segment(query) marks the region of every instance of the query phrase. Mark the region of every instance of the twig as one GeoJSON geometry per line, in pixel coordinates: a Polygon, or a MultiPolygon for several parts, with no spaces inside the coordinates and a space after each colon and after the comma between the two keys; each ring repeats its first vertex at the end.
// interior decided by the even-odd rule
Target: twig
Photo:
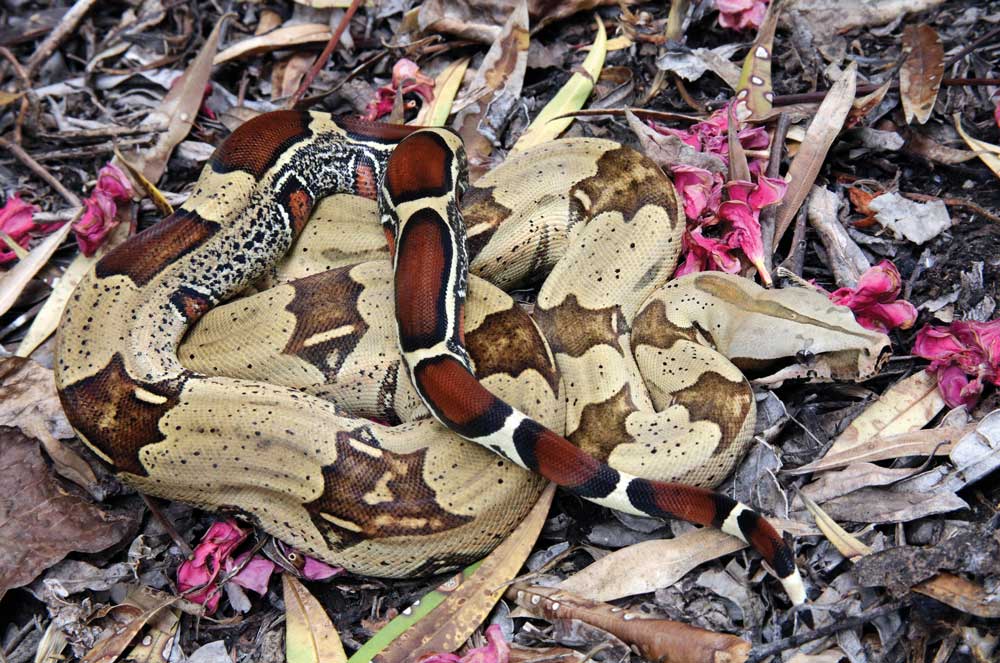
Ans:
{"type": "Polygon", "coordinates": [[[1000,27],[996,27],[964,47],[956,54],[947,60],[944,64],[945,71],[966,55],[981,45],[992,39],[1000,33],[1000,27]]]}
{"type": "Polygon", "coordinates": [[[96,0],[78,0],[63,16],[59,23],[39,46],[36,51],[27,62],[26,69],[29,78],[34,76],[37,70],[52,54],[62,41],[72,33],[82,18],[96,2],[96,0]]]}
{"type": "MultiPolygon", "coordinates": [[[[814,92],[774,96],[772,104],[776,106],[783,106],[804,103],[822,102],[829,90],[819,90],[814,92]]],[[[990,85],[1000,85],[1000,78],[944,78],[940,84],[944,86],[967,86],[990,85]]],[[[857,85],[856,96],[863,96],[876,90],[882,85],[872,84],[857,85]]],[[[894,82],[890,85],[890,89],[898,89],[898,82],[894,82]]]]}
{"type": "Polygon", "coordinates": [[[337,28],[332,35],[326,46],[303,79],[299,87],[289,101],[286,107],[290,109],[295,108],[318,74],[325,66],[339,42],[341,37],[361,3],[361,0],[353,0],[337,28]]]}
{"type": "Polygon", "coordinates": [[[181,536],[172,523],[153,500],[144,493],[140,493],[140,495],[154,517],[171,537],[175,543],[181,550],[186,557],[193,555],[193,550],[181,536]]]}
{"type": "MultiPolygon", "coordinates": [[[[786,113],[781,113],[778,118],[774,133],[771,139],[770,152],[766,175],[770,178],[776,178],[780,176],[780,165],[787,133],[791,123],[791,117],[786,113]]],[[[771,247],[774,243],[775,219],[778,205],[770,205],[762,210],[760,217],[762,246],[771,247]]],[[[773,272],[773,250],[764,252],[764,264],[768,272],[773,272]]]]}
{"type": "Polygon", "coordinates": [[[13,154],[26,166],[30,169],[37,175],[44,180],[66,199],[73,207],[82,207],[82,202],[77,195],[70,191],[43,166],[36,161],[26,152],[19,146],[4,138],[0,137],[0,147],[7,149],[13,154]]]}
{"type": "Polygon", "coordinates": [[[891,603],[853,617],[846,618],[829,625],[752,649],[746,663],[757,663],[767,658],[814,640],[846,630],[860,626],[897,611],[904,606],[900,603],[891,603]]]}
{"type": "Polygon", "coordinates": [[[803,270],[806,244],[805,239],[807,215],[807,207],[803,205],[800,209],[797,215],[789,252],[789,254],[783,262],[779,270],[784,269],[793,274],[800,277],[803,270]]]}
{"type": "Polygon", "coordinates": [[[946,205],[966,209],[985,218],[994,223],[1000,223],[1000,217],[992,213],[973,202],[956,198],[945,198],[924,194],[916,193],[900,192],[900,195],[915,201],[922,202],[942,201],[946,205]]]}

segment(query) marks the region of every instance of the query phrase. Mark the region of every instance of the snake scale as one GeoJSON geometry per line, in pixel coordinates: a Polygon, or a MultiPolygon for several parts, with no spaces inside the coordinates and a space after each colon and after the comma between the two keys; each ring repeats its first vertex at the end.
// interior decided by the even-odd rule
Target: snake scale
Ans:
{"type": "Polygon", "coordinates": [[[850,312],[807,288],[767,291],[737,276],[706,272],[671,281],[684,226],[684,214],[668,179],[645,156],[607,140],[561,140],[511,159],[467,189],[464,150],[453,133],[333,118],[318,112],[280,111],[259,116],[240,127],[216,150],[183,207],[101,258],[71,296],[57,337],[56,381],[66,414],[84,442],[129,484],[149,494],[245,515],[271,534],[313,556],[366,575],[401,576],[449,569],[481,557],[506,536],[533,503],[545,477],[584,499],[632,514],[677,518],[717,527],[750,543],[767,561],[795,604],[806,599],[790,547],[756,511],[710,489],[724,479],[749,445],[756,419],[754,396],[741,368],[778,382],[786,378],[861,379],[875,372],[888,351],[888,339],[858,326],[850,312]],[[539,280],[545,273],[532,319],[493,283],[507,288],[539,280]],[[332,205],[341,217],[322,220],[332,205]]]}

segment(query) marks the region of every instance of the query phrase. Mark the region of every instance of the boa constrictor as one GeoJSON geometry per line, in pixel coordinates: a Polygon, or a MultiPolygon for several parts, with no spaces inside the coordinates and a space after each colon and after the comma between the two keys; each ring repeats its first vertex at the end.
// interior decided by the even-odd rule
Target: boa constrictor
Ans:
{"type": "Polygon", "coordinates": [[[670,183],[644,156],[605,140],[560,141],[515,158],[478,182],[457,205],[465,186],[464,151],[453,133],[333,119],[327,114],[285,111],[262,115],[239,128],[217,150],[181,209],[102,258],[70,298],[57,338],[56,381],[64,408],[83,441],[128,483],[149,494],[249,515],[268,532],[308,553],[360,573],[395,577],[450,568],[482,556],[509,532],[537,496],[540,475],[589,500],[633,514],[674,517],[717,527],[750,543],[766,559],[796,604],[806,597],[791,551],[770,525],[751,509],[711,490],[735,465],[751,438],[755,419],[754,394],[737,366],[759,372],[777,366],[772,377],[860,378],[874,373],[888,349],[887,337],[859,328],[849,311],[806,289],[766,291],[746,280],[724,274],[698,274],[670,282],[685,220],[670,183]],[[322,231],[304,228],[314,210],[333,200],[370,220],[376,197],[393,268],[371,236],[377,225],[341,220],[322,231]],[[470,260],[474,272],[509,287],[552,268],[539,294],[533,323],[508,296],[467,273],[470,260]],[[299,270],[320,272],[294,281],[295,269],[274,267],[296,241],[299,270]],[[220,305],[268,276],[276,287],[220,305]]]}

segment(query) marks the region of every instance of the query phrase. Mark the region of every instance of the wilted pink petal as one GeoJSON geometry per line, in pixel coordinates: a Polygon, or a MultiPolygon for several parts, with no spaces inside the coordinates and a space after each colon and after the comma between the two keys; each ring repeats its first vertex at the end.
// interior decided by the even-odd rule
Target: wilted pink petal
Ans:
{"type": "MultiPolygon", "coordinates": [[[[231,581],[244,588],[263,595],[267,592],[268,582],[276,566],[273,562],[259,555],[255,555],[231,581]]],[[[226,558],[224,564],[226,572],[229,573],[241,565],[249,553],[245,553],[234,559],[226,558]]]]}
{"type": "Polygon", "coordinates": [[[87,256],[93,255],[113,229],[119,224],[117,203],[129,200],[133,194],[133,190],[127,177],[119,168],[109,163],[100,170],[95,188],[90,197],[84,200],[85,211],[82,217],[72,226],[80,249],[87,256]]]}
{"type": "Polygon", "coordinates": [[[756,181],[756,185],[747,200],[748,204],[755,210],[760,211],[763,207],[780,202],[783,198],[787,189],[787,184],[782,178],[772,178],[765,176],[759,176],[756,181]]]}
{"type": "Polygon", "coordinates": [[[729,273],[737,273],[740,268],[740,262],[730,254],[732,247],[717,239],[706,237],[702,234],[700,228],[696,228],[686,235],[686,246],[688,250],[698,256],[705,268],[719,270],[729,273]]]}
{"type": "Polygon", "coordinates": [[[926,326],[919,331],[913,346],[912,354],[932,360],[927,371],[937,374],[940,392],[950,407],[962,404],[970,407],[976,403],[985,384],[1000,385],[1000,319],[988,322],[957,321],[950,324],[947,328],[926,326]]]}
{"type": "Polygon", "coordinates": [[[764,264],[764,258],[761,234],[761,228],[756,214],[747,203],[738,200],[729,200],[722,203],[719,209],[719,217],[727,222],[732,229],[723,237],[729,247],[740,248],[757,270],[763,282],[767,285],[771,285],[771,277],[764,264]]]}
{"type": "Polygon", "coordinates": [[[197,592],[186,596],[188,600],[204,604],[209,615],[217,608],[220,595],[214,582],[223,566],[223,562],[247,536],[232,520],[215,522],[205,534],[190,558],[181,564],[177,571],[178,589],[182,593],[205,584],[205,587],[197,592]]]}
{"type": "Polygon", "coordinates": [[[417,64],[406,58],[402,58],[394,64],[391,82],[387,85],[380,87],[376,92],[376,99],[368,104],[364,117],[368,120],[375,120],[391,112],[397,92],[401,89],[403,95],[413,92],[418,95],[426,102],[431,101],[434,96],[433,88],[436,81],[421,72],[417,64]]]}
{"type": "Polygon", "coordinates": [[[323,580],[345,572],[342,567],[334,567],[308,556],[304,556],[304,565],[301,572],[303,577],[309,580],[323,580]]]}
{"type": "Polygon", "coordinates": [[[451,653],[431,654],[420,658],[418,663],[508,663],[510,659],[510,648],[508,643],[504,640],[500,626],[494,624],[487,628],[486,633],[487,643],[484,647],[473,649],[461,657],[451,653]]]}
{"type": "Polygon", "coordinates": [[[714,178],[710,171],[698,167],[682,164],[678,164],[672,168],[675,187],[682,196],[686,216],[690,219],[697,219],[708,204],[711,196],[714,178]]]}
{"type": "MultiPolygon", "coordinates": [[[[40,210],[37,207],[25,202],[16,193],[9,197],[4,206],[0,211],[0,230],[8,235],[14,242],[23,247],[27,247],[30,239],[29,233],[37,227],[32,215],[40,210]]],[[[0,241],[0,265],[9,262],[16,258],[14,251],[7,246],[6,242],[0,241]]]]}
{"type": "Polygon", "coordinates": [[[760,27],[766,13],[767,4],[761,0],[716,0],[716,6],[720,10],[719,23],[722,27],[741,30],[760,27]]]}
{"type": "Polygon", "coordinates": [[[125,173],[112,163],[107,163],[99,172],[95,190],[104,192],[111,196],[115,201],[121,201],[131,198],[133,194],[133,190],[130,182],[125,173]]]}
{"type": "Polygon", "coordinates": [[[995,101],[994,118],[996,123],[1000,128],[1000,96],[998,96],[995,101]]]}
{"type": "Polygon", "coordinates": [[[851,308],[857,320],[863,327],[885,333],[894,328],[909,329],[915,322],[918,314],[915,308],[906,300],[896,300],[901,291],[902,283],[898,270],[891,261],[884,260],[861,275],[855,288],[841,288],[828,295],[834,303],[851,308]]]}

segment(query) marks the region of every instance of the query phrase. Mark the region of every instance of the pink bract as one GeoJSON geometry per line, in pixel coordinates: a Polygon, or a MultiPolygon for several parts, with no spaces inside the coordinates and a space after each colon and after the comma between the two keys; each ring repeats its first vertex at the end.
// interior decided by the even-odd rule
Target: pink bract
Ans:
{"type": "Polygon", "coordinates": [[[231,520],[215,522],[205,534],[190,558],[181,564],[177,571],[178,589],[182,593],[194,588],[204,586],[201,590],[187,596],[187,600],[204,604],[208,614],[214,613],[218,606],[221,593],[214,582],[222,569],[224,562],[248,535],[231,520]]]}
{"type": "Polygon", "coordinates": [[[855,288],[841,288],[828,295],[832,302],[851,308],[858,322],[865,328],[886,333],[893,328],[907,329],[913,326],[917,317],[917,312],[914,306],[905,300],[899,300],[902,284],[898,270],[891,261],[884,260],[861,275],[855,288]]]}
{"type": "Polygon", "coordinates": [[[924,326],[918,333],[912,349],[913,354],[932,361],[927,370],[937,375],[939,389],[948,406],[964,405],[970,408],[976,404],[986,383],[1000,385],[1000,319],[988,322],[956,321],[945,327],[924,326]]]}
{"type": "Polygon", "coordinates": [[[109,234],[119,224],[117,204],[129,200],[134,193],[127,176],[119,168],[109,163],[100,170],[95,188],[90,197],[84,200],[85,211],[82,217],[72,226],[80,249],[87,256],[92,256],[103,243],[109,234]]]}
{"type": "Polygon", "coordinates": [[[508,643],[504,640],[500,626],[494,624],[487,628],[486,633],[487,645],[471,650],[462,657],[450,653],[432,654],[419,658],[419,663],[509,663],[510,648],[508,643]]]}
{"type": "Polygon", "coordinates": [[[417,94],[426,102],[431,101],[434,95],[433,90],[436,81],[421,72],[417,64],[406,58],[401,58],[393,67],[391,83],[380,87],[376,92],[376,98],[369,103],[364,116],[366,120],[372,121],[389,114],[392,110],[395,97],[402,84],[402,94],[413,92],[417,94]]]}
{"type": "Polygon", "coordinates": [[[716,0],[716,7],[720,10],[719,21],[720,26],[729,29],[744,30],[750,28],[758,28],[763,21],[767,8],[767,3],[761,0],[716,0]]]}
{"type": "MultiPolygon", "coordinates": [[[[39,208],[22,200],[18,193],[10,196],[0,212],[0,231],[4,232],[16,243],[22,247],[27,247],[30,239],[30,233],[38,227],[33,218],[33,214],[39,211],[39,208]]],[[[0,265],[13,261],[17,257],[13,250],[7,246],[6,242],[0,241],[0,265]]]]}

